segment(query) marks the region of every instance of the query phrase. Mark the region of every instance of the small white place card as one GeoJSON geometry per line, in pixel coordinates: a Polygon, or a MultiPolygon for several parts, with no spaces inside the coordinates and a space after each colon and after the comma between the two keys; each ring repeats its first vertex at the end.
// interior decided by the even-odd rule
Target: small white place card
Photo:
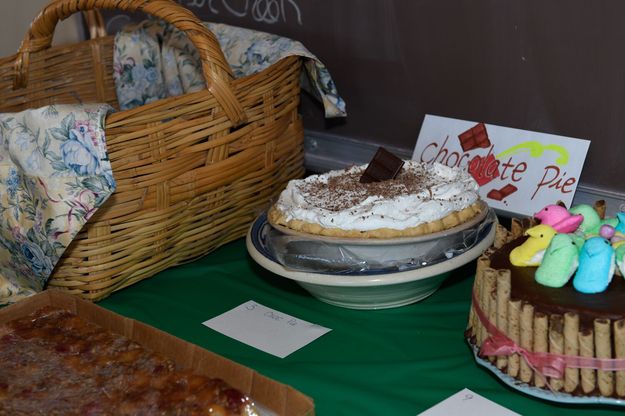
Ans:
{"type": "Polygon", "coordinates": [[[520,415],[475,393],[466,388],[462,390],[420,414],[420,416],[453,416],[457,415],[466,416],[520,416],[520,415]]]}
{"type": "Polygon", "coordinates": [[[278,357],[283,358],[313,341],[331,330],[327,328],[294,317],[272,309],[251,300],[202,323],[204,325],[225,335],[263,351],[278,357]]]}

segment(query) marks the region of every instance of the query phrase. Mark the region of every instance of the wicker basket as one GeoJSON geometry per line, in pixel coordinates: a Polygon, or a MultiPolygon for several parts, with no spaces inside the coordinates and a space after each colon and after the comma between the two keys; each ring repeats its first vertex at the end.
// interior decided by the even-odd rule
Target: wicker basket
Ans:
{"type": "Polygon", "coordinates": [[[117,108],[112,62],[113,39],[109,36],[62,47],[50,47],[56,23],[74,13],[94,9],[113,9],[144,12],[163,19],[185,32],[200,53],[207,90],[166,99],[130,110],[109,114],[106,120],[106,141],[118,189],[89,221],[59,261],[49,285],[94,301],[167,268],[200,257],[223,244],[243,236],[251,223],[291,178],[303,176],[303,131],[298,111],[300,58],[286,58],[256,75],[234,79],[216,39],[191,12],[168,0],[56,0],[43,9],[33,22],[16,55],[0,59],[0,112],[12,112],[57,103],[106,102],[117,108]]]}

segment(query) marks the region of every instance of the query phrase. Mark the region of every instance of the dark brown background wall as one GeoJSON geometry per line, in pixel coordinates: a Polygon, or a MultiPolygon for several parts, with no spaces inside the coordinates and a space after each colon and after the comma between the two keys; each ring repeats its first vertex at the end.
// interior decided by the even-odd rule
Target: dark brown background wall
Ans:
{"type": "Polygon", "coordinates": [[[625,153],[625,1],[619,0],[232,0],[178,0],[205,20],[217,21],[281,34],[301,41],[328,66],[341,94],[347,102],[349,117],[340,123],[323,120],[321,108],[310,99],[305,99],[302,108],[305,126],[309,130],[409,150],[414,146],[424,115],[428,113],[592,140],[581,181],[586,186],[622,193],[625,163],[620,162],[625,153]]]}

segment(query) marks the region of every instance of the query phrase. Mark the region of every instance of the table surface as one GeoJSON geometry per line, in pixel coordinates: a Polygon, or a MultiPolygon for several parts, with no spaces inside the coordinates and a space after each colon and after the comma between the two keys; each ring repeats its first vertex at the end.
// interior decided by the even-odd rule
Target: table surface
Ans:
{"type": "Polygon", "coordinates": [[[247,254],[244,238],[228,244],[192,263],[172,268],[113,294],[99,303],[103,307],[154,326],[238,362],[280,382],[291,385],[314,399],[317,415],[416,415],[462,389],[467,388],[518,413],[536,415],[610,415],[625,410],[622,406],[564,404],[545,401],[522,394],[498,380],[493,374],[476,363],[471,350],[463,337],[470,305],[470,295],[475,264],[471,263],[453,272],[438,291],[426,299],[414,304],[393,309],[362,311],[335,307],[316,300],[294,282],[262,269],[247,254]],[[281,359],[227,337],[206,327],[201,323],[251,299],[276,310],[333,330],[285,358],[281,359]]]}

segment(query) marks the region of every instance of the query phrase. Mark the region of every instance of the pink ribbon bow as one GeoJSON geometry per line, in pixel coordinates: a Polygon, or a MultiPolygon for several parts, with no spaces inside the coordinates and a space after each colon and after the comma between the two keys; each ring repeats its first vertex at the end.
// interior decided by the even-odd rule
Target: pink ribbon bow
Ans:
{"type": "Polygon", "coordinates": [[[557,378],[562,378],[566,364],[565,360],[560,356],[554,354],[538,352],[531,352],[515,343],[510,338],[499,335],[493,335],[484,341],[480,349],[480,355],[489,356],[503,355],[508,356],[516,353],[522,356],[533,370],[545,376],[557,378]]]}

